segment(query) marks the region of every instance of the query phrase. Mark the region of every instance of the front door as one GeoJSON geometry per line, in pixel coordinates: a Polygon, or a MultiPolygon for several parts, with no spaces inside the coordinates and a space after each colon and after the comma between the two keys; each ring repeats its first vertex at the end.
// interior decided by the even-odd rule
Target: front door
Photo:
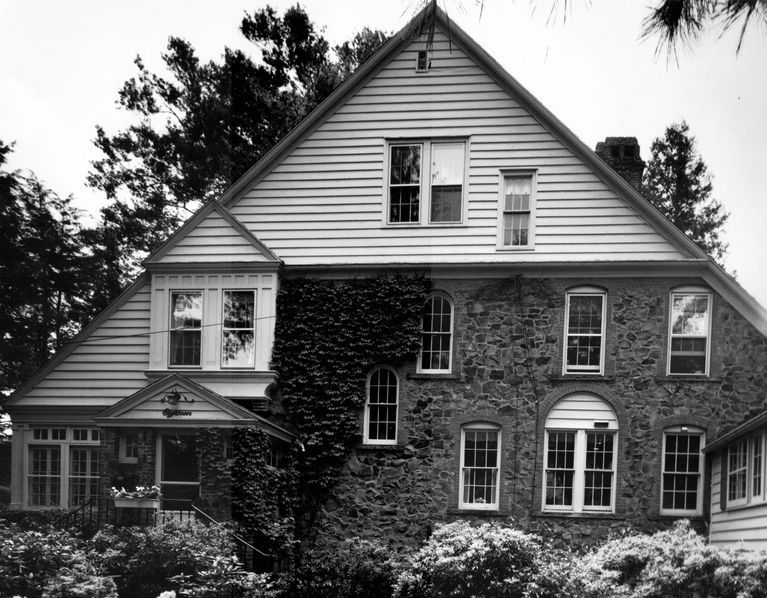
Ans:
{"type": "Polygon", "coordinates": [[[190,502],[199,498],[199,471],[195,436],[188,434],[162,433],[161,438],[161,451],[160,484],[163,500],[163,510],[189,510],[190,502]]]}

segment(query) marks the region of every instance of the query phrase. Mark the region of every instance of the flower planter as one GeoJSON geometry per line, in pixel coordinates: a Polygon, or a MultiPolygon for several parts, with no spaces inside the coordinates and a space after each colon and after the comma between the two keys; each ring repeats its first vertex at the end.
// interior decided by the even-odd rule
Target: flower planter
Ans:
{"type": "Polygon", "coordinates": [[[118,498],[113,498],[115,507],[118,508],[139,508],[159,510],[160,506],[160,499],[147,499],[125,498],[118,498]]]}

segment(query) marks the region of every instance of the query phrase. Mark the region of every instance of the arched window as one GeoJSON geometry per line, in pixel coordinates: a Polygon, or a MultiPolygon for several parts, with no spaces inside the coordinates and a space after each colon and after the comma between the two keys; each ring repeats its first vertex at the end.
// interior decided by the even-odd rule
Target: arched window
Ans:
{"type": "Polygon", "coordinates": [[[560,400],[550,412],[545,424],[545,445],[542,507],[544,511],[587,512],[611,512],[615,511],[616,468],[618,421],[613,409],[599,397],[588,394],[574,394],[560,400]]]}
{"type": "Polygon", "coordinates": [[[460,482],[459,508],[471,509],[494,510],[499,509],[499,493],[501,434],[500,426],[486,422],[478,422],[464,425],[461,429],[460,482]]]}
{"type": "Polygon", "coordinates": [[[419,367],[420,372],[447,373],[451,372],[453,306],[449,298],[441,294],[434,294],[428,298],[424,306],[422,325],[422,346],[419,367]]]}
{"type": "Polygon", "coordinates": [[[368,444],[395,444],[397,440],[398,388],[398,380],[394,371],[388,368],[382,367],[372,371],[368,381],[364,428],[364,442],[368,444]]]}

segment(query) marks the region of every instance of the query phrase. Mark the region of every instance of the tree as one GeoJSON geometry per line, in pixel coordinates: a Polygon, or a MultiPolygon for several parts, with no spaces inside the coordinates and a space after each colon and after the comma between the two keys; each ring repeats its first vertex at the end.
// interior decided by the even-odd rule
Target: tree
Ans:
{"type": "Polygon", "coordinates": [[[727,244],[720,239],[720,233],[729,216],[720,202],[711,197],[713,187],[705,164],[696,149],[695,141],[685,121],[667,127],[663,138],[656,138],[651,145],[651,156],[643,176],[642,194],[683,232],[717,261],[721,262],[727,250],[727,244]]]}
{"type": "Polygon", "coordinates": [[[71,205],[72,197],[61,198],[42,184],[32,173],[9,172],[2,169],[12,148],[0,141],[0,220],[3,224],[0,231],[0,391],[12,390],[25,380],[75,333],[86,316],[88,300],[91,288],[83,272],[85,253],[78,210],[71,205]]]}
{"type": "Polygon", "coordinates": [[[221,62],[201,63],[190,43],[172,36],[162,57],[168,73],[164,76],[149,72],[139,56],[135,61],[139,74],[125,83],[119,93],[118,105],[136,116],[139,122],[111,136],[98,126],[95,143],[105,157],[93,162],[88,184],[104,191],[111,203],[102,209],[102,223],[89,237],[94,247],[94,278],[102,281],[104,305],[136,274],[139,261],[202,203],[220,195],[386,40],[386,34],[366,29],[333,51],[302,8],[298,6],[288,9],[281,18],[270,6],[243,17],[239,31],[258,49],[259,59],[253,59],[241,51],[225,48],[221,62]]]}

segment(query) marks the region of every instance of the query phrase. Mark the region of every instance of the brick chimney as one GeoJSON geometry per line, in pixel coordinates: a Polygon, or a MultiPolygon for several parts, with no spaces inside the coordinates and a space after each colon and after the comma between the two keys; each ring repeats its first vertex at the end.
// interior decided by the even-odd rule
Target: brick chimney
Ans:
{"type": "Polygon", "coordinates": [[[606,137],[605,142],[598,142],[595,151],[598,156],[611,167],[636,189],[640,191],[643,171],[646,163],[640,158],[640,147],[635,137],[606,137]]]}

